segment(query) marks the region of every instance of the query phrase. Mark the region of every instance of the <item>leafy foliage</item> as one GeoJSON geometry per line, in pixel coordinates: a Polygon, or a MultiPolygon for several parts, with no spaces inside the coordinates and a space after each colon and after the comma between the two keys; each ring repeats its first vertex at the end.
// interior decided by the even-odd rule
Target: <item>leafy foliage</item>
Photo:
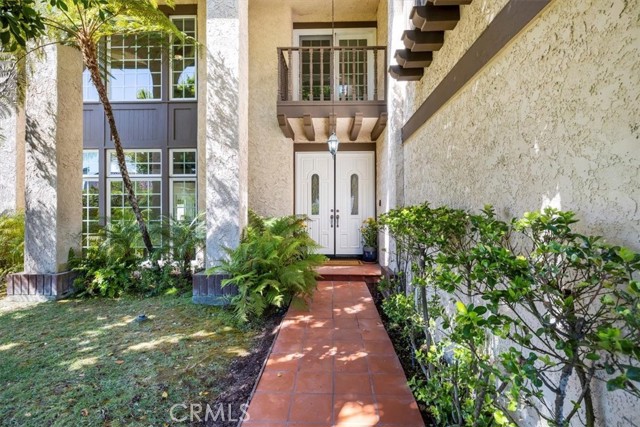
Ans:
{"type": "Polygon", "coordinates": [[[529,213],[508,223],[498,220],[491,206],[476,215],[446,207],[433,208],[426,204],[394,210],[382,216],[380,222],[395,241],[396,277],[382,289],[387,299],[383,305],[385,312],[408,336],[423,374],[412,379],[415,395],[427,404],[439,425],[481,425],[514,423],[512,412],[521,404],[532,406],[550,425],[567,426],[577,414],[583,414],[587,426],[596,425],[591,383],[597,379],[607,381],[608,390],[622,389],[638,397],[640,348],[638,316],[640,305],[638,281],[634,280],[640,268],[640,255],[628,249],[607,245],[600,237],[577,234],[572,227],[577,221],[574,213],[551,209],[529,213]],[[514,344],[503,352],[490,352],[486,345],[497,338],[514,344]],[[568,385],[573,378],[579,389],[576,399],[568,402],[568,385]],[[471,406],[462,396],[466,396],[476,404],[471,406]],[[466,378],[459,385],[454,378],[466,378]],[[443,357],[448,350],[452,358],[443,357]]]}
{"type": "Polygon", "coordinates": [[[204,222],[201,215],[190,221],[183,221],[165,218],[162,225],[154,230],[162,244],[146,259],[141,248],[140,228],[130,213],[120,220],[110,222],[100,230],[98,244],[89,248],[81,258],[71,257],[70,264],[78,276],[75,281],[75,287],[80,296],[93,296],[118,297],[125,294],[157,295],[162,294],[179,294],[190,290],[192,275],[191,263],[204,245],[204,222]]]}
{"type": "Polygon", "coordinates": [[[363,223],[360,229],[364,246],[370,247],[377,248],[378,244],[378,233],[379,229],[378,224],[375,219],[370,217],[363,221],[363,223]]]}
{"type": "Polygon", "coordinates": [[[23,267],[24,251],[24,232],[25,226],[23,213],[4,213],[0,215],[0,287],[5,287],[5,278],[8,274],[21,271],[23,267]]]}
{"type": "Polygon", "coordinates": [[[227,249],[228,259],[223,261],[220,266],[210,269],[209,273],[223,273],[231,277],[223,281],[223,286],[233,285],[237,287],[239,293],[231,299],[238,320],[245,322],[259,318],[270,308],[280,308],[290,303],[293,297],[308,298],[317,285],[315,267],[324,263],[325,257],[313,252],[318,246],[306,232],[305,218],[294,216],[287,216],[278,218],[264,219],[252,212],[249,216],[249,223],[244,232],[239,246],[234,249],[227,249]]]}

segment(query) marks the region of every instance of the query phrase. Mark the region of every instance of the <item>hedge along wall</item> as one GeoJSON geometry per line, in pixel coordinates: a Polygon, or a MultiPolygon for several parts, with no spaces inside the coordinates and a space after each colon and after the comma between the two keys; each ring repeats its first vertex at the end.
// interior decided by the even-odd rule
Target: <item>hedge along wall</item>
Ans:
{"type": "MultiPolygon", "coordinates": [[[[477,210],[485,204],[493,204],[499,215],[504,219],[547,206],[575,211],[580,221],[576,228],[584,233],[604,235],[609,242],[640,250],[640,106],[640,70],[637,49],[640,39],[638,0],[603,2],[595,0],[555,0],[541,14],[451,100],[403,144],[404,204],[409,205],[427,200],[434,204],[477,210]]],[[[405,122],[447,73],[505,3],[477,0],[463,10],[462,18],[456,29],[448,33],[445,44],[420,83],[408,83],[405,122]]],[[[601,412],[603,425],[614,426],[626,425],[620,414],[629,414],[630,402],[620,393],[611,394],[601,393],[602,398],[597,404],[601,412]]]]}

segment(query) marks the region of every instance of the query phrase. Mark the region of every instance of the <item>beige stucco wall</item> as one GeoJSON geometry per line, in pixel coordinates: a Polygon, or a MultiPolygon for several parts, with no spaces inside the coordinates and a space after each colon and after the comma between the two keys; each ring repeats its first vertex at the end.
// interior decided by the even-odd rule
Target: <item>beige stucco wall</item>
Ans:
{"type": "MultiPolygon", "coordinates": [[[[293,141],[284,137],[278,125],[276,104],[278,77],[277,48],[291,46],[293,42],[292,22],[330,22],[330,3],[318,5],[298,0],[257,0],[249,3],[249,145],[249,207],[263,215],[286,215],[294,212],[294,162],[293,141]]],[[[386,45],[386,0],[368,0],[364,3],[351,0],[336,4],[336,21],[367,20],[378,20],[378,43],[386,45]]],[[[326,120],[314,119],[317,142],[328,139],[326,120]]],[[[338,121],[338,135],[342,141],[348,141],[348,131],[352,118],[343,118],[338,121]]],[[[367,117],[364,122],[358,141],[369,141],[370,131],[376,120],[367,117]]],[[[295,121],[292,125],[301,141],[305,140],[299,123],[295,121]]]]}
{"type": "MultiPolygon", "coordinates": [[[[596,1],[556,0],[542,14],[455,97],[422,127],[405,145],[405,203],[428,201],[475,209],[486,203],[494,204],[503,215],[511,216],[550,205],[578,212],[584,230],[603,235],[612,242],[640,249],[640,128],[640,64],[638,50],[640,40],[639,1],[615,0],[612,5],[596,1]]],[[[418,106],[449,68],[449,48],[458,57],[460,49],[477,31],[460,32],[465,39],[454,44],[450,36],[422,82],[408,91],[416,94],[407,103],[418,106]]],[[[484,21],[485,17],[480,13],[477,20],[484,21]]],[[[458,29],[464,29],[462,20],[458,29]]]]}
{"type": "MultiPolygon", "coordinates": [[[[549,206],[575,211],[581,220],[579,227],[583,232],[602,235],[610,242],[640,249],[640,57],[640,1],[634,0],[603,2],[596,0],[555,0],[541,14],[454,97],[404,144],[401,175],[387,171],[386,176],[403,182],[403,204],[413,204],[425,201],[475,210],[492,203],[504,218],[549,206]]],[[[390,89],[408,92],[403,103],[402,96],[389,100],[398,102],[398,108],[392,108],[388,139],[399,139],[394,121],[405,123],[504,5],[506,0],[476,1],[462,9],[462,18],[455,30],[447,34],[445,44],[420,83],[398,83],[390,85],[390,89]]],[[[640,418],[640,408],[621,393],[599,392],[599,425],[625,426],[640,418]]],[[[395,26],[391,39],[400,35],[404,27],[395,26]]],[[[531,418],[527,424],[537,425],[531,418]]]]}
{"type": "Polygon", "coordinates": [[[291,46],[292,40],[292,17],[291,6],[282,1],[250,2],[249,9],[249,191],[249,207],[262,215],[275,216],[293,214],[293,142],[284,136],[278,126],[276,108],[278,74],[277,47],[291,46]]]}

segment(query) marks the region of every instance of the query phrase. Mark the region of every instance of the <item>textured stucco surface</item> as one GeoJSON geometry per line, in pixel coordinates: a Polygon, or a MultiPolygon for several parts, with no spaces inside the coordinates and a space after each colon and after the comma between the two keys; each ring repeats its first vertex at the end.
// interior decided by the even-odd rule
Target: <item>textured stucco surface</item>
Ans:
{"type": "Polygon", "coordinates": [[[246,223],[247,213],[248,143],[248,0],[206,0],[206,59],[207,63],[206,96],[206,184],[207,266],[214,265],[226,256],[224,247],[235,247],[239,243],[241,232],[246,223]]]}
{"type": "Polygon", "coordinates": [[[293,213],[294,182],[293,173],[293,140],[284,137],[278,125],[277,119],[276,106],[278,74],[277,47],[290,46],[292,42],[292,15],[291,6],[282,1],[270,2],[251,2],[249,9],[250,36],[249,40],[250,68],[249,139],[249,207],[260,214],[271,216],[287,215],[293,213]]]}
{"type": "Polygon", "coordinates": [[[25,187],[26,219],[25,242],[25,273],[55,273],[65,270],[70,248],[77,252],[80,246],[82,219],[82,200],[81,196],[82,182],[82,127],[77,124],[82,122],[82,88],[81,83],[82,63],[79,53],[71,48],[59,46],[49,46],[42,49],[42,57],[32,57],[33,65],[31,81],[39,83],[29,86],[25,105],[26,123],[25,187]]]}
{"type": "MultiPolygon", "coordinates": [[[[453,98],[403,145],[404,178],[404,203],[413,204],[425,201],[475,210],[492,203],[500,215],[507,218],[549,206],[575,211],[580,219],[579,229],[585,233],[602,235],[610,242],[640,249],[640,57],[640,2],[636,0],[602,2],[595,0],[555,0],[544,11],[453,98]]],[[[405,122],[447,73],[505,3],[501,2],[477,1],[463,9],[462,18],[456,29],[448,35],[444,46],[420,83],[407,83],[405,108],[393,111],[405,122]]],[[[629,426],[631,420],[640,419],[640,408],[622,393],[606,393],[599,388],[597,405],[600,426],[629,426]]],[[[538,425],[533,417],[528,417],[525,425],[538,425]]],[[[389,126],[390,138],[394,138],[395,127],[389,126]]],[[[394,33],[400,34],[402,29],[394,27],[394,33]]]]}
{"type": "MultiPolygon", "coordinates": [[[[0,70],[0,83],[4,92],[0,96],[0,213],[15,211],[17,207],[16,205],[17,179],[17,157],[16,152],[18,124],[18,112],[16,105],[14,79],[8,76],[6,81],[1,69],[0,70]]],[[[0,66],[5,65],[0,62],[0,66]]]]}
{"type": "Polygon", "coordinates": [[[511,216],[550,205],[576,211],[581,219],[583,230],[602,235],[612,242],[640,249],[640,167],[640,62],[638,52],[640,37],[638,1],[617,0],[613,6],[594,1],[555,1],[491,63],[405,144],[406,204],[425,200],[476,209],[487,203],[494,204],[503,215],[511,216]]]}

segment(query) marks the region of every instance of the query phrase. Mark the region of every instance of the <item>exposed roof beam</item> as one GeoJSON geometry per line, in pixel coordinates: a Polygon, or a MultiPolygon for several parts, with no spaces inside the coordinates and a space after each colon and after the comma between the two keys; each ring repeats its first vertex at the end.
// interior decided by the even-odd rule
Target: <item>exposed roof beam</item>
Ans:
{"type": "Polygon", "coordinates": [[[436,6],[431,3],[427,3],[423,6],[416,6],[411,10],[410,18],[414,25],[423,32],[428,31],[440,31],[453,30],[460,19],[460,9],[458,5],[450,6],[436,6]]]}
{"type": "Polygon", "coordinates": [[[425,32],[415,29],[413,30],[407,30],[403,32],[402,40],[406,48],[414,52],[438,51],[444,43],[444,31],[429,31],[425,32]]]}
{"type": "Polygon", "coordinates": [[[371,135],[371,139],[372,141],[376,141],[380,136],[384,130],[386,126],[388,117],[387,113],[381,113],[372,130],[371,135]]]}
{"type": "Polygon", "coordinates": [[[468,5],[472,3],[472,0],[431,0],[432,3],[436,6],[440,6],[459,5],[468,5]]]}
{"type": "Polygon", "coordinates": [[[315,141],[315,132],[313,124],[313,121],[310,114],[305,114],[303,117],[303,124],[305,136],[307,140],[312,142],[315,141]]]}
{"type": "Polygon", "coordinates": [[[403,49],[401,50],[396,50],[394,57],[397,62],[401,67],[406,68],[421,68],[428,67],[431,63],[433,59],[433,52],[413,52],[407,49],[403,49]]]}
{"type": "Polygon", "coordinates": [[[357,139],[362,126],[363,118],[363,114],[359,112],[357,112],[354,117],[352,123],[350,130],[349,137],[350,141],[356,141],[357,139]]]}
{"type": "Polygon", "coordinates": [[[421,79],[424,74],[424,68],[404,68],[399,65],[394,65],[389,67],[389,74],[395,79],[399,81],[417,81],[421,79]]]}
{"type": "Polygon", "coordinates": [[[277,117],[278,123],[285,137],[288,138],[295,139],[295,135],[293,130],[288,120],[286,115],[282,114],[278,114],[277,117]]]}

